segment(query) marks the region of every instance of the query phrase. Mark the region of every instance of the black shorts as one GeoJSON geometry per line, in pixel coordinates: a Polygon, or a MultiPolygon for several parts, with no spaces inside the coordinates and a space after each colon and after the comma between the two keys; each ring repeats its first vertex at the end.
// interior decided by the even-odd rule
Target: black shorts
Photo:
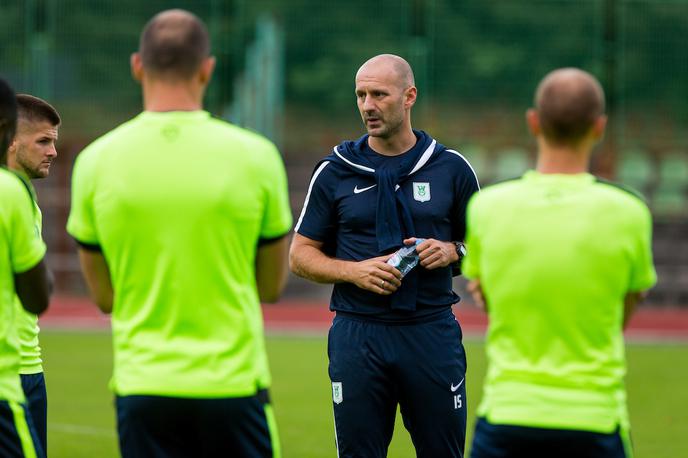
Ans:
{"type": "Polygon", "coordinates": [[[25,404],[20,404],[15,402],[2,400],[0,404],[0,455],[4,458],[16,458],[33,457],[44,458],[45,454],[41,446],[32,423],[30,414],[25,404]]]}
{"type": "Polygon", "coordinates": [[[137,395],[116,397],[120,451],[124,458],[216,457],[223,456],[254,458],[279,457],[279,446],[274,419],[266,390],[262,390],[256,396],[236,398],[200,399],[137,395]]]}
{"type": "Polygon", "coordinates": [[[35,429],[43,450],[47,452],[47,395],[44,374],[44,372],[33,374],[20,374],[22,387],[26,398],[27,405],[35,429]]]}
{"type": "Polygon", "coordinates": [[[511,425],[491,424],[485,418],[480,418],[476,424],[471,453],[471,458],[516,458],[524,457],[535,458],[631,458],[630,445],[627,434],[619,428],[615,432],[607,434],[588,431],[540,428],[511,425]]]}

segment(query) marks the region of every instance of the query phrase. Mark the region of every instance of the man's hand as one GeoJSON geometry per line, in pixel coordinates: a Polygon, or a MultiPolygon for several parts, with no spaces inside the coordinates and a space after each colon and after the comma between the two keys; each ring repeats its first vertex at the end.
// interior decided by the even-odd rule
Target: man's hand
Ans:
{"type": "Polygon", "coordinates": [[[400,287],[402,275],[400,271],[385,262],[392,256],[386,255],[357,262],[332,258],[323,252],[323,243],[306,237],[297,233],[293,237],[290,252],[290,269],[298,276],[322,283],[337,283],[346,282],[355,284],[359,288],[383,295],[390,295],[400,287]]]}
{"type": "Polygon", "coordinates": [[[481,285],[480,280],[476,279],[469,282],[467,286],[467,290],[472,296],[475,305],[482,309],[483,311],[487,312],[488,310],[487,305],[481,285]]]}
{"type": "Polygon", "coordinates": [[[389,295],[395,292],[401,284],[401,280],[402,276],[400,271],[386,263],[391,255],[386,255],[358,262],[348,262],[345,277],[346,281],[354,284],[360,288],[366,290],[382,295],[389,295]]]}
{"type": "MultiPolygon", "coordinates": [[[[427,239],[416,247],[420,260],[420,265],[426,269],[430,270],[445,267],[459,260],[455,245],[451,242],[445,242],[432,239],[427,239]]],[[[411,245],[415,243],[416,238],[410,238],[403,241],[404,245],[411,245]]]]}

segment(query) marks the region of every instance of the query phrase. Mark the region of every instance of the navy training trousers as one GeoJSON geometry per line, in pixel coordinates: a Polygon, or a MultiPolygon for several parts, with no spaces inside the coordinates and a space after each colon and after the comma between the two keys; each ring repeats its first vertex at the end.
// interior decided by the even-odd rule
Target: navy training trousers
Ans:
{"type": "Polygon", "coordinates": [[[465,441],[466,417],[466,362],[461,329],[452,312],[449,310],[427,322],[402,324],[393,324],[365,321],[352,316],[339,314],[335,317],[328,338],[329,371],[332,387],[336,441],[339,457],[385,457],[392,437],[397,407],[399,405],[405,427],[409,432],[419,458],[463,457],[465,441]]]}

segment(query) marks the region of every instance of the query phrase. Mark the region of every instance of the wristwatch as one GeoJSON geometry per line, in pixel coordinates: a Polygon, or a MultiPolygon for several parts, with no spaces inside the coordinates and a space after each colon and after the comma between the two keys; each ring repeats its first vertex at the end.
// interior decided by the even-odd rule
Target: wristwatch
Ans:
{"type": "Polygon", "coordinates": [[[466,256],[467,252],[466,248],[464,243],[459,241],[453,241],[452,243],[454,244],[458,258],[459,263],[462,259],[462,258],[466,256]]]}

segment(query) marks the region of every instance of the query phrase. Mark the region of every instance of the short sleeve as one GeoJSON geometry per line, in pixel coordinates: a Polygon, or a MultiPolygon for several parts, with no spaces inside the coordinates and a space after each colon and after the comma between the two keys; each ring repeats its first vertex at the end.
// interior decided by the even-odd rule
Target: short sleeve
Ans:
{"type": "Polygon", "coordinates": [[[465,240],[466,232],[466,211],[468,203],[472,196],[480,190],[478,179],[474,170],[466,158],[459,153],[452,150],[448,150],[458,156],[462,159],[461,166],[454,185],[455,194],[452,212],[452,240],[459,241],[465,240]]]}
{"type": "Polygon", "coordinates": [[[71,207],[67,225],[67,232],[78,241],[85,244],[89,244],[98,245],[99,243],[94,216],[93,203],[93,187],[96,180],[94,162],[95,157],[87,154],[89,149],[86,149],[78,156],[73,169],[71,188],[71,207]]]}
{"type": "Polygon", "coordinates": [[[260,240],[265,241],[280,238],[287,234],[291,228],[293,222],[289,199],[287,179],[285,168],[278,151],[274,146],[271,146],[271,155],[262,166],[263,168],[262,175],[265,179],[264,184],[266,192],[266,198],[265,209],[262,221],[260,233],[260,240]]]}
{"type": "Polygon", "coordinates": [[[657,278],[652,257],[652,220],[650,212],[644,205],[641,220],[637,226],[638,231],[637,235],[636,250],[636,255],[631,272],[631,276],[629,284],[629,292],[635,292],[644,291],[652,287],[656,282],[657,278]]]}
{"type": "Polygon", "coordinates": [[[334,177],[329,173],[332,166],[330,161],[322,161],[316,168],[311,178],[307,193],[301,213],[294,231],[310,239],[322,242],[328,240],[331,235],[331,231],[335,224],[334,217],[334,193],[331,186],[334,177]]]}
{"type": "Polygon", "coordinates": [[[16,273],[23,273],[36,266],[44,258],[46,247],[36,226],[34,212],[34,204],[28,190],[20,182],[16,182],[16,186],[11,186],[8,192],[7,201],[10,206],[9,212],[10,218],[9,236],[10,244],[10,255],[12,271],[16,273]]]}
{"type": "Polygon", "coordinates": [[[479,239],[480,230],[478,226],[477,214],[478,200],[478,194],[474,194],[468,204],[466,215],[467,224],[465,246],[466,244],[467,254],[462,260],[461,270],[464,277],[471,279],[475,279],[480,277],[480,263],[481,251],[479,239]]]}

